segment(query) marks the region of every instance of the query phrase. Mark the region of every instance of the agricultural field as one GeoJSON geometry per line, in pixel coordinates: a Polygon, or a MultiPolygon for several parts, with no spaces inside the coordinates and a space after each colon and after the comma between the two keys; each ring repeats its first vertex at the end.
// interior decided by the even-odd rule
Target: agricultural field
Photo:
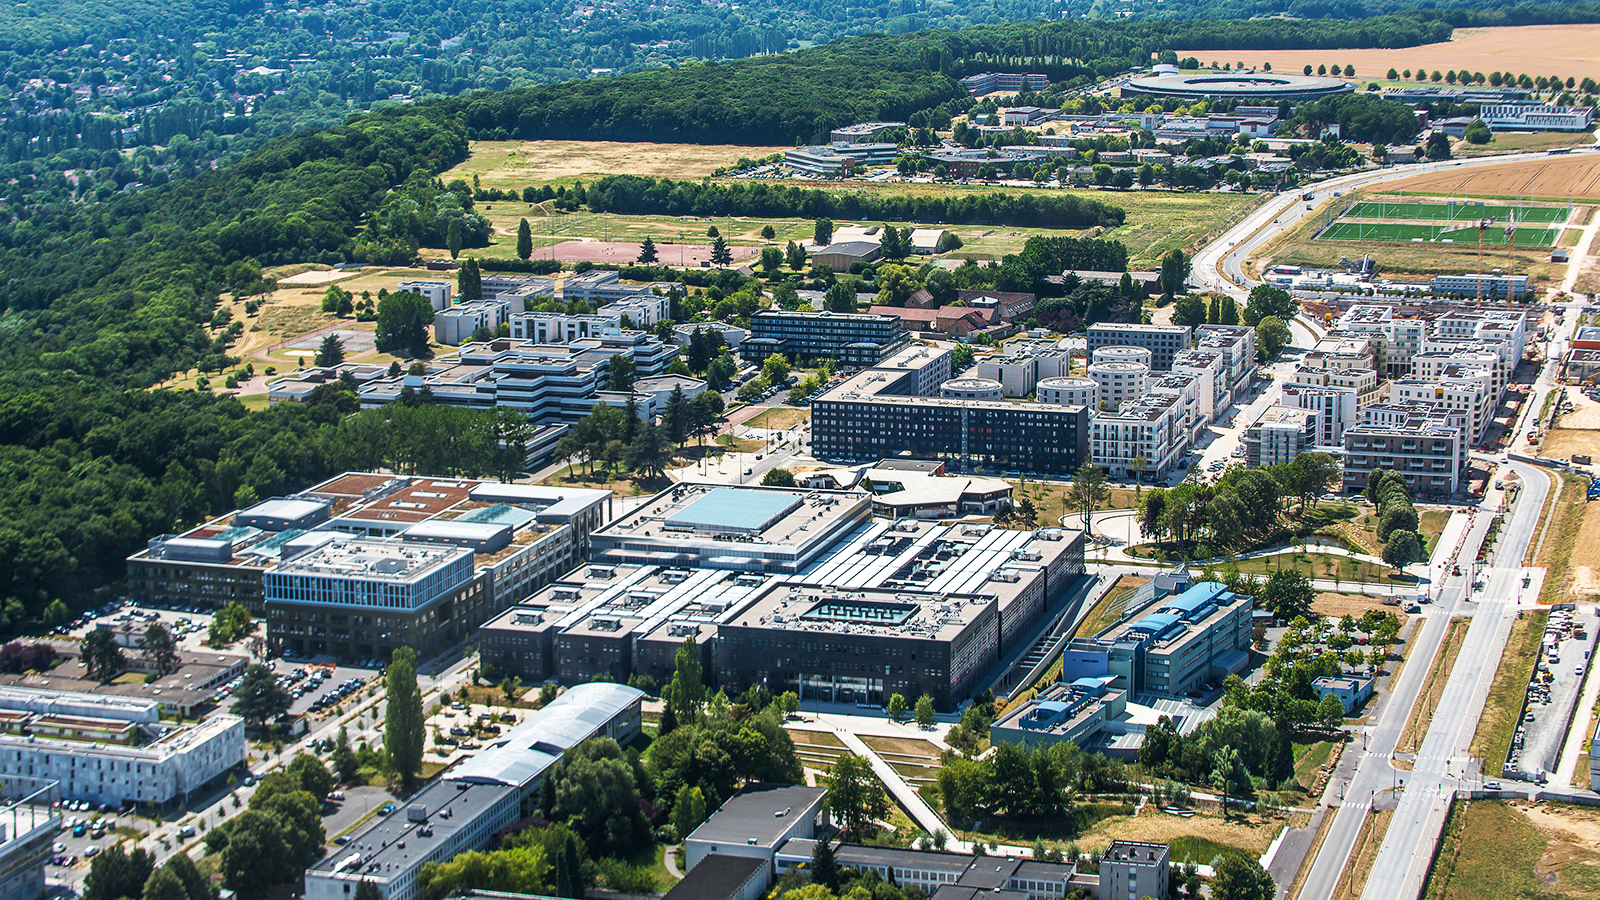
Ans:
{"type": "Polygon", "coordinates": [[[441,176],[444,181],[478,178],[480,188],[520,190],[528,186],[565,183],[582,178],[597,178],[613,173],[694,178],[710,175],[715,169],[735,164],[741,158],[756,159],[784,151],[785,147],[639,143],[599,141],[511,141],[472,141],[470,158],[441,176]]]}
{"type": "Polygon", "coordinates": [[[1472,158],[1513,153],[1548,151],[1552,149],[1589,147],[1595,145],[1595,136],[1590,132],[1570,133],[1551,132],[1547,133],[1496,133],[1488,144],[1476,145],[1462,141],[1455,144],[1452,151],[1454,158],[1472,158]]]}
{"type": "Polygon", "coordinates": [[[1177,49],[1178,57],[1195,56],[1204,64],[1214,61],[1246,64],[1257,67],[1269,62],[1276,72],[1300,72],[1305,65],[1354,66],[1361,85],[1385,75],[1389,68],[1441,70],[1508,71],[1533,77],[1557,75],[1580,80],[1585,77],[1600,78],[1600,24],[1585,24],[1456,29],[1451,41],[1407,48],[1266,50],[1177,49]]]}
{"type": "Polygon", "coordinates": [[[1394,187],[1407,193],[1423,193],[1443,196],[1460,195],[1470,188],[1471,196],[1482,199],[1531,199],[1560,202],[1569,200],[1586,201],[1600,200],[1600,154],[1586,154],[1552,157],[1465,169],[1453,169],[1415,176],[1395,183],[1394,187]]]}

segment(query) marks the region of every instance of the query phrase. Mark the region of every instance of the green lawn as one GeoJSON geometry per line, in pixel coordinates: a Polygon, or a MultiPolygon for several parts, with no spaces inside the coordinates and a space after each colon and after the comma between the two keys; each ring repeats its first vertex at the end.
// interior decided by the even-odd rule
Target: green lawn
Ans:
{"type": "Polygon", "coordinates": [[[1566,221],[1569,211],[1567,207],[1489,205],[1476,202],[1439,204],[1399,201],[1372,200],[1358,203],[1344,215],[1348,218],[1390,219],[1409,219],[1443,221],[1469,221],[1487,217],[1494,217],[1501,221],[1535,222],[1552,223],[1566,221]]]}

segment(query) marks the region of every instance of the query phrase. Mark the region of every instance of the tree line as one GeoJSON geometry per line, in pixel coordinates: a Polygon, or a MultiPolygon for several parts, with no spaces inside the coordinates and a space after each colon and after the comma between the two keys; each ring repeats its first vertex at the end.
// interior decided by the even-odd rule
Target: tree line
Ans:
{"type": "Polygon", "coordinates": [[[902,195],[835,191],[747,181],[728,183],[696,182],[628,175],[609,175],[592,184],[587,191],[588,204],[593,211],[636,215],[788,217],[858,220],[939,222],[959,224],[995,223],[1013,225],[1062,228],[1115,227],[1125,221],[1125,211],[1100,200],[1073,195],[1043,195],[1026,192],[961,192],[948,195],[902,195]]]}

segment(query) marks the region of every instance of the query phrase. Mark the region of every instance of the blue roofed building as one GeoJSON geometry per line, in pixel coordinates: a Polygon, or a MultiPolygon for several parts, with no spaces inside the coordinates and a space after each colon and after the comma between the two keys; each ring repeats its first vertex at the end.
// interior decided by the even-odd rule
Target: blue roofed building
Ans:
{"type": "Polygon", "coordinates": [[[1110,676],[1115,687],[1135,695],[1181,696],[1195,691],[1207,682],[1244,670],[1248,666],[1252,624],[1253,600],[1215,582],[1202,582],[1173,597],[1155,600],[1145,614],[1117,624],[1092,637],[1071,641],[1064,650],[1063,679],[1110,676]]]}

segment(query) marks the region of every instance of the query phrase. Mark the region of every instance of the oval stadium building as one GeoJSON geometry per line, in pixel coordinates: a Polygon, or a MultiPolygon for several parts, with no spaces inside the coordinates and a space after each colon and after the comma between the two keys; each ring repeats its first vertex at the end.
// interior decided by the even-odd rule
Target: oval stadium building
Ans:
{"type": "Polygon", "coordinates": [[[1160,98],[1175,98],[1187,100],[1228,99],[1261,103],[1275,103],[1282,100],[1295,101],[1313,100],[1354,91],[1354,83],[1329,78],[1271,73],[1241,73],[1224,73],[1160,74],[1132,79],[1121,89],[1124,96],[1138,95],[1160,98]]]}

